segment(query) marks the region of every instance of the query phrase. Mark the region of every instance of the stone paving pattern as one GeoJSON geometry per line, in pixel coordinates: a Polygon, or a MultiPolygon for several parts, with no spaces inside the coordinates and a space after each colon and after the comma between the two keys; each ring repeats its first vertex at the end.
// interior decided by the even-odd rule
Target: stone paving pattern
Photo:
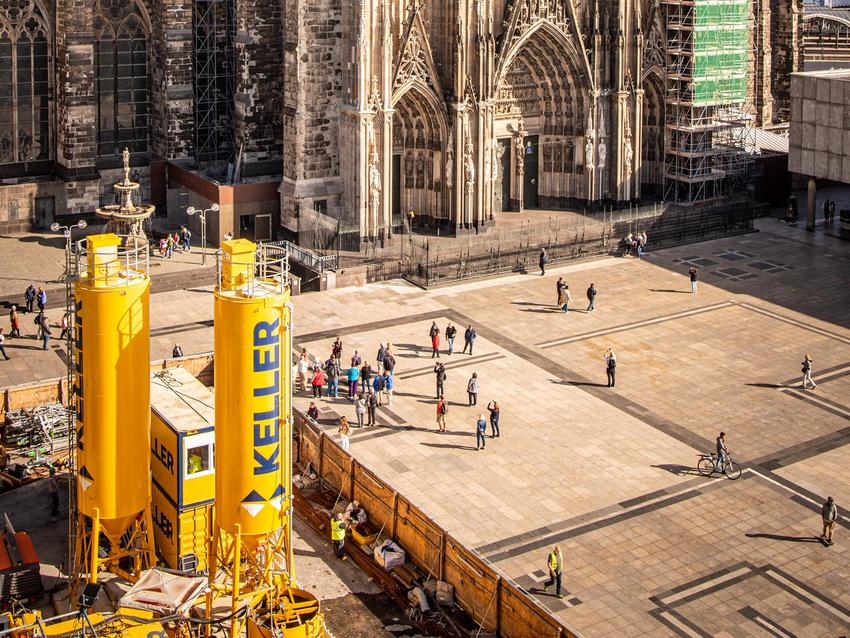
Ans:
{"type": "MultiPolygon", "coordinates": [[[[553,269],[547,276],[515,275],[425,292],[398,282],[296,297],[296,343],[325,358],[337,333],[343,338],[345,359],[356,349],[372,361],[380,339],[392,341],[398,359],[395,401],[379,412],[380,427],[355,431],[350,448],[356,457],[412,499],[437,522],[531,592],[566,623],[585,636],[840,636],[850,632],[850,521],[844,508],[850,507],[850,386],[847,245],[821,232],[810,234],[773,220],[759,220],[757,233],[657,251],[642,259],[605,259],[553,269]],[[462,330],[471,321],[478,332],[474,355],[441,356],[448,369],[448,433],[436,434],[434,388],[428,331],[432,319],[443,329],[450,319],[462,330]],[[698,453],[711,450],[719,429],[726,430],[733,456],[746,467],[741,480],[699,477],[694,468],[698,453]],[[474,421],[492,398],[502,404],[501,438],[487,440],[486,451],[474,451],[474,421]],[[565,552],[565,599],[542,591],[547,550],[557,542],[565,552]],[[836,497],[841,513],[834,547],[820,544],[820,503],[828,493],[836,497]],[[575,303],[567,316],[554,309],[556,277],[569,282],[575,303]],[[816,391],[800,391],[800,360],[806,351],[814,356],[816,391]],[[618,354],[617,388],[605,388],[604,351],[612,346],[618,354]],[[474,370],[482,380],[478,407],[466,407],[466,381],[474,370]],[[700,293],[691,296],[686,274],[689,263],[701,264],[700,293]],[[599,290],[596,312],[586,314],[584,290],[592,280],[599,290]]],[[[176,341],[187,354],[212,349],[212,293],[204,288],[152,297],[152,357],[167,357],[176,341]]],[[[33,374],[61,374],[62,359],[55,353],[21,350],[13,341],[11,362],[0,362],[0,386],[8,382],[16,360],[16,383],[33,374]]],[[[322,399],[320,423],[333,432],[338,415],[355,416],[350,402],[322,399]]],[[[295,405],[305,408],[310,397],[298,392],[295,405]]]]}

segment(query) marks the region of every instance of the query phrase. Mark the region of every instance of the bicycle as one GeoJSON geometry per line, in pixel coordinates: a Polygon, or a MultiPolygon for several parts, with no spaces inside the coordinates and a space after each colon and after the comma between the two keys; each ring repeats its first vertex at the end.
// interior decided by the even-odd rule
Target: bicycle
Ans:
{"type": "Polygon", "coordinates": [[[725,463],[721,471],[717,466],[717,455],[710,453],[705,454],[700,454],[697,468],[700,475],[705,476],[710,476],[717,472],[722,472],[725,476],[731,480],[736,480],[741,476],[742,472],[741,466],[732,460],[730,455],[726,453],[725,463]]]}

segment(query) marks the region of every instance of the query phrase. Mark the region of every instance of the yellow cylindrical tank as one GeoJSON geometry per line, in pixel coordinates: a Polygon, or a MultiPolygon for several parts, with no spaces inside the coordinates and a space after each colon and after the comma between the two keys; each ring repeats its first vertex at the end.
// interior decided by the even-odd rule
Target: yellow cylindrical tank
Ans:
{"type": "Polygon", "coordinates": [[[120,534],[150,502],[150,446],[149,347],[149,296],[150,280],[146,270],[147,248],[124,248],[120,238],[113,234],[90,236],[86,241],[86,267],[76,285],[76,314],[75,337],[76,358],[78,503],[82,513],[93,518],[97,514],[107,534],[120,534]],[[144,250],[144,259],[128,256],[128,251],[144,250]]]}
{"type": "Polygon", "coordinates": [[[216,526],[232,534],[240,533],[243,541],[250,545],[251,538],[266,535],[282,527],[288,516],[290,492],[289,442],[290,326],[289,292],[280,276],[272,277],[257,260],[255,243],[240,239],[222,242],[219,284],[215,292],[215,386],[216,526]]]}

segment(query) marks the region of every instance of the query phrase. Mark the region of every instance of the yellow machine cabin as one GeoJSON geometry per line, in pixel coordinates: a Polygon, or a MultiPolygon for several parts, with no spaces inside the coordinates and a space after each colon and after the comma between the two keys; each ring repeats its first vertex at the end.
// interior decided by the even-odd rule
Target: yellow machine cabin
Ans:
{"type": "Polygon", "coordinates": [[[155,544],[157,552],[165,564],[174,569],[187,570],[206,570],[206,540],[211,524],[211,512],[215,498],[214,432],[214,396],[212,391],[201,383],[185,369],[177,367],[151,374],[151,437],[152,511],[155,544]]]}

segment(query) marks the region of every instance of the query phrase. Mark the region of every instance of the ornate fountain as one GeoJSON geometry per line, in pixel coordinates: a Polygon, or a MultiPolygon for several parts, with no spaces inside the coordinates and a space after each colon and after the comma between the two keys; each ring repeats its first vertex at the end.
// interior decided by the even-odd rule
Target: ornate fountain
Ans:
{"type": "Polygon", "coordinates": [[[106,220],[104,232],[112,232],[120,236],[132,236],[147,239],[143,228],[143,222],[152,216],[156,207],[151,204],[133,204],[134,195],[140,188],[140,183],[130,182],[130,154],[127,148],[122,151],[123,167],[123,181],[115,184],[114,188],[118,195],[119,204],[112,204],[96,208],[96,214],[106,220]]]}

